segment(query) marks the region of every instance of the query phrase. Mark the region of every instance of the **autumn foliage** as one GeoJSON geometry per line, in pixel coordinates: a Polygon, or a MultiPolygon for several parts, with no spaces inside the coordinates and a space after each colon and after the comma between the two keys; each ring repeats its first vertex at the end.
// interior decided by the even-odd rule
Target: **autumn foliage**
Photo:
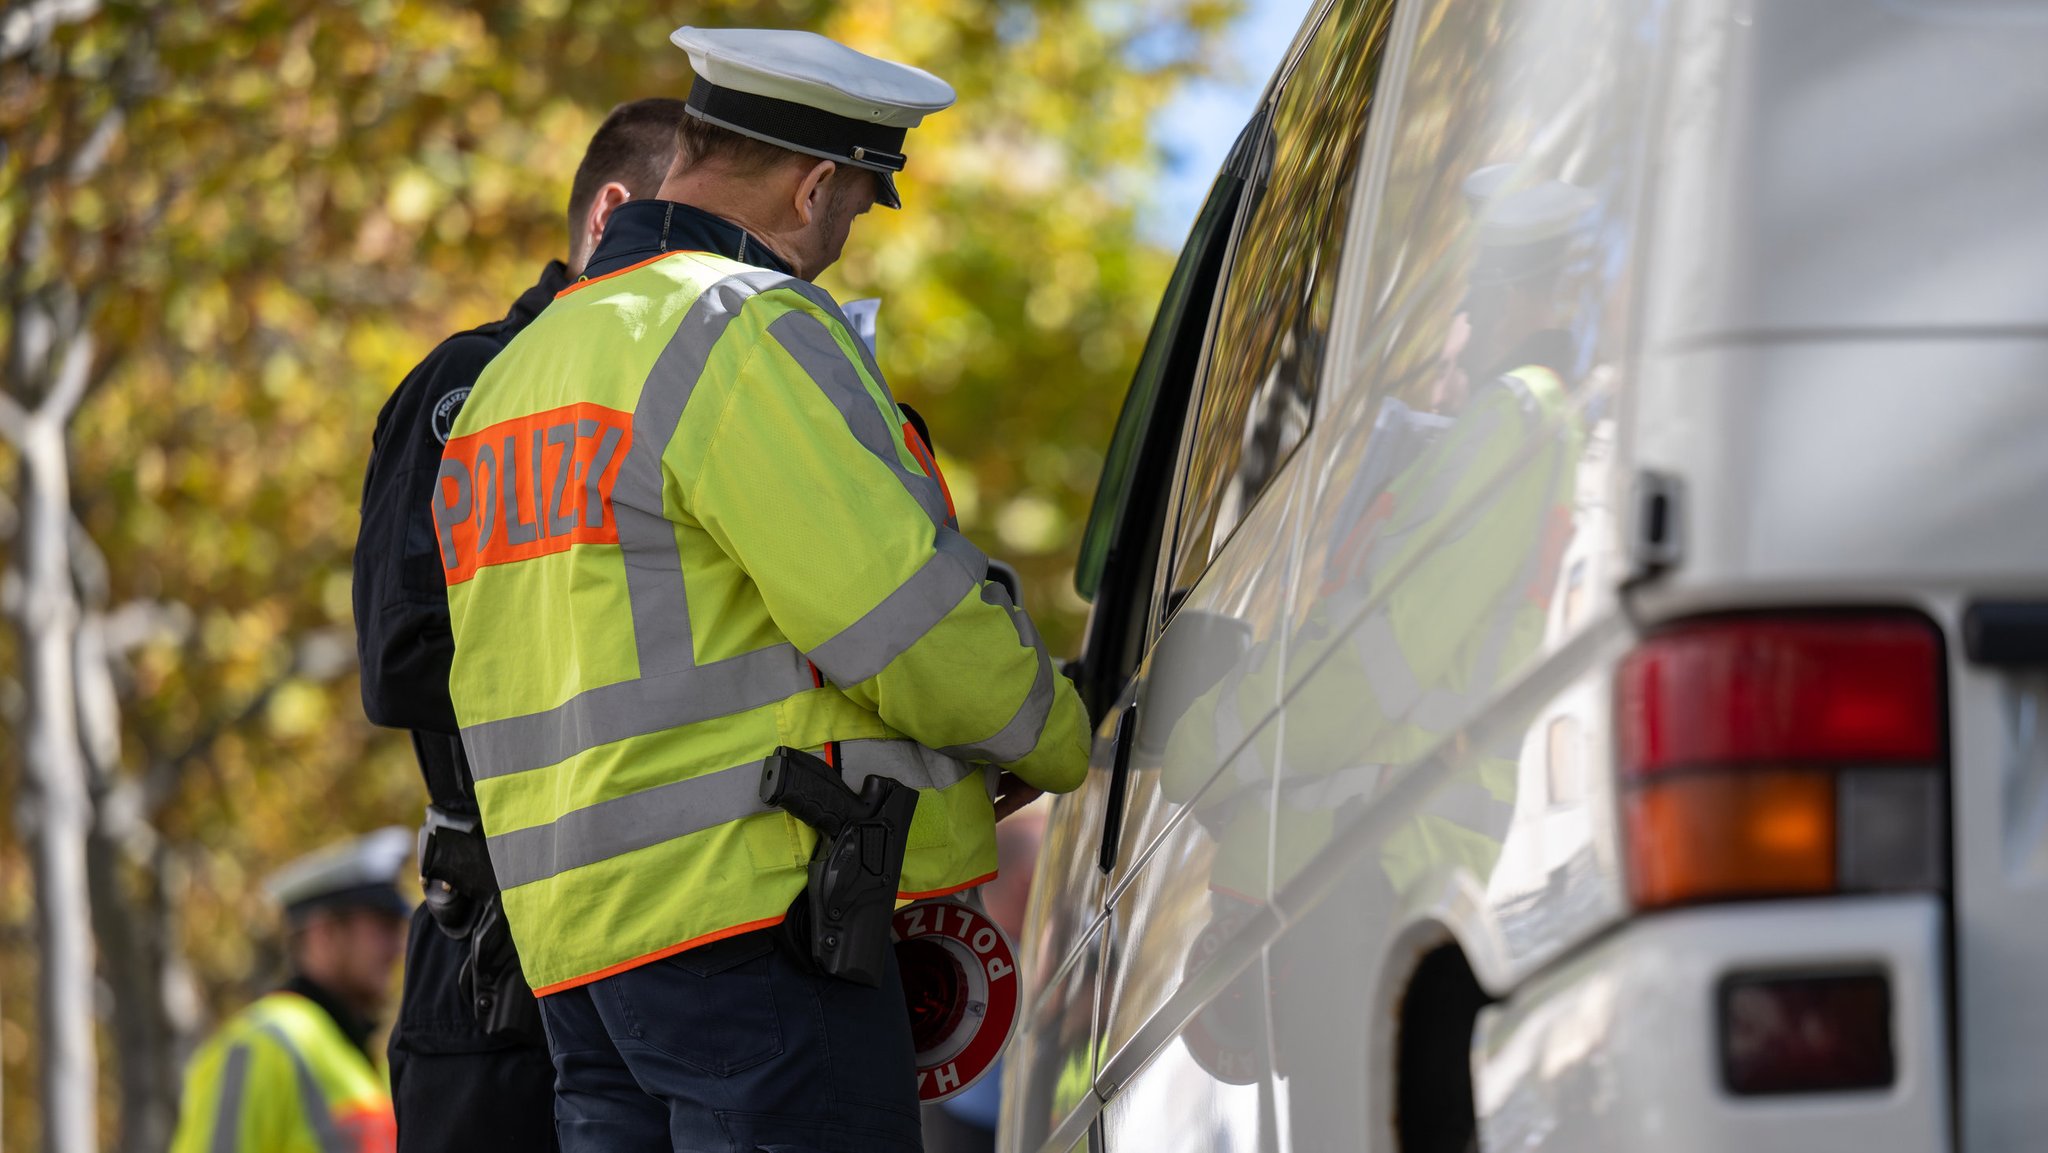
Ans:
{"type": "MultiPolygon", "coordinates": [[[[1149,123],[1177,83],[1213,66],[1217,32],[1236,0],[1151,0],[1119,10],[1078,0],[718,0],[666,7],[614,0],[351,0],[179,0],[163,3],[42,0],[0,14],[0,328],[7,415],[33,413],[60,387],[66,353],[83,353],[82,403],[64,426],[73,527],[62,536],[78,611],[79,760],[87,779],[100,1143],[154,1150],[167,1138],[178,1062],[208,1023],[276,974],[275,922],[256,880],[284,860],[346,832],[417,820],[424,796],[404,735],[369,727],[356,700],[349,584],[362,470],[376,412],[404,372],[445,334],[499,315],[564,243],[567,182],[589,132],[616,101],[687,91],[686,58],[666,41],[675,23],[800,25],[933,69],[957,86],[960,106],[916,132],[903,212],[868,215],[826,286],[842,297],[881,295],[880,361],[897,393],[928,415],[968,535],[1024,572],[1028,599],[1056,650],[1072,651],[1083,606],[1070,591],[1073,548],[1123,390],[1170,259],[1139,230],[1157,163],[1149,123]]],[[[58,622],[29,597],[28,516],[37,490],[19,441],[0,441],[0,540],[12,633],[0,640],[0,792],[11,816],[0,850],[0,1146],[27,1151],[44,1139],[35,848],[52,825],[25,736],[50,695],[33,691],[25,653],[58,622]]]]}

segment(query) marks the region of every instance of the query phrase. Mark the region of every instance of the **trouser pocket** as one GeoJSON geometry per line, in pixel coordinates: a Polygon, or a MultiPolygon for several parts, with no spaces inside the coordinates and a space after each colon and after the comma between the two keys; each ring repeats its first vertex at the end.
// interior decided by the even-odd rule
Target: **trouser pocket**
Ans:
{"type": "Polygon", "coordinates": [[[623,973],[593,986],[594,995],[614,998],[627,1040],[714,1076],[727,1077],[777,1057],[785,1048],[770,969],[775,941],[768,932],[754,932],[691,949],[623,973]]]}

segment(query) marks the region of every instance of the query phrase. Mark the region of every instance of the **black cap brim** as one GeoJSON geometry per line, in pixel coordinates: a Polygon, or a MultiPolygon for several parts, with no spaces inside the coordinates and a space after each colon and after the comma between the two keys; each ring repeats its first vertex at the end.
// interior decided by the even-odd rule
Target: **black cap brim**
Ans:
{"type": "Polygon", "coordinates": [[[322,910],[341,911],[356,909],[388,913],[402,918],[411,916],[413,904],[391,883],[359,886],[317,896],[291,905],[285,912],[289,920],[297,921],[313,912],[322,910]]]}

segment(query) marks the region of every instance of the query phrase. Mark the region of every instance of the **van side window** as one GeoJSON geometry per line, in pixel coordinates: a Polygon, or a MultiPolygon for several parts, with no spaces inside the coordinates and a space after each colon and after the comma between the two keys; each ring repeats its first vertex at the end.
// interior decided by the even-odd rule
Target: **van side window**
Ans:
{"type": "Polygon", "coordinates": [[[1100,717],[1142,657],[1148,613],[1178,448],[1225,257],[1253,156],[1265,138],[1263,113],[1244,129],[1201,209],[1167,285],[1112,438],[1081,547],[1075,575],[1075,590],[1095,606],[1077,681],[1092,716],[1100,717]]]}
{"type": "Polygon", "coordinates": [[[1335,6],[1309,42],[1278,96],[1261,182],[1248,190],[1249,209],[1235,249],[1187,463],[1171,588],[1179,593],[1192,585],[1303,437],[1309,424],[1334,302],[1338,265],[1367,121],[1393,8],[1391,0],[1335,6]]]}

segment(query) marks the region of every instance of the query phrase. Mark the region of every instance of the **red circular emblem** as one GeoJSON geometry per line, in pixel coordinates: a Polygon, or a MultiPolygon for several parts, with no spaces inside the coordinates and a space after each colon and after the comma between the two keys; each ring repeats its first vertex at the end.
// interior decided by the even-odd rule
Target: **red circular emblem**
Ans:
{"type": "Polygon", "coordinates": [[[982,911],[958,900],[919,901],[894,912],[892,935],[911,1021],[920,1099],[927,1104],[942,1101],[968,1088],[986,1073],[1000,1055],[1016,1021],[1019,995],[1015,950],[1004,932],[982,911]]]}

